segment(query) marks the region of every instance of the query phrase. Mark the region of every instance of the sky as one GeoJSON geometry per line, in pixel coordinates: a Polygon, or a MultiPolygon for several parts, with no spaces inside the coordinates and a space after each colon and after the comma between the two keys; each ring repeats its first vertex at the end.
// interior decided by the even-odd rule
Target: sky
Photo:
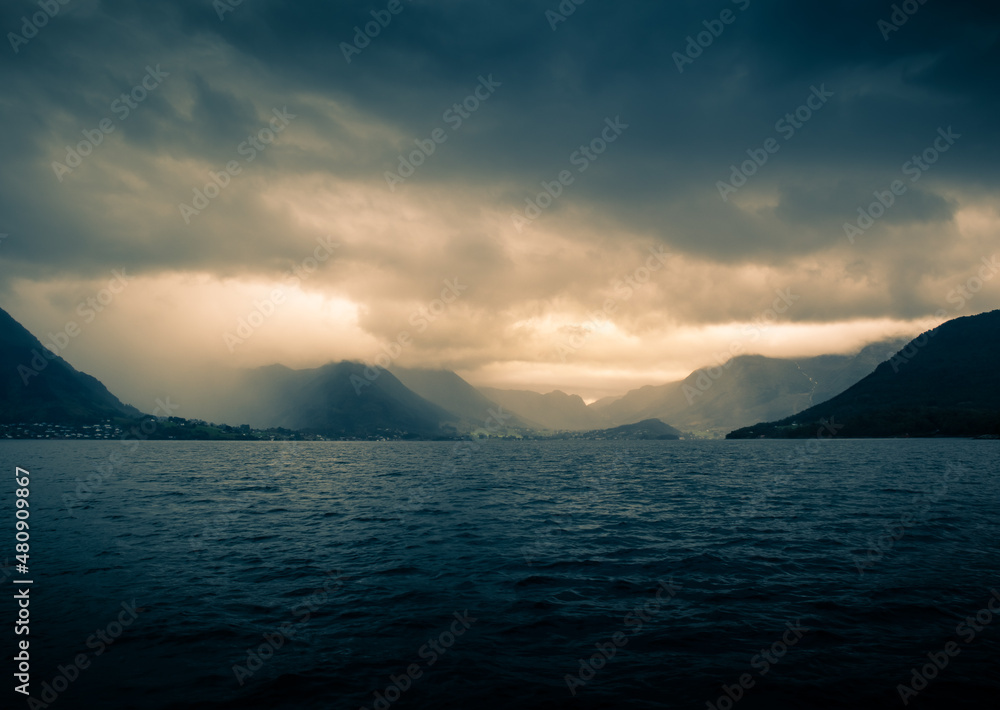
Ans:
{"type": "Polygon", "coordinates": [[[148,410],[156,398],[210,385],[219,370],[281,363],[299,369],[347,358],[381,365],[452,368],[476,385],[574,392],[589,399],[683,378],[695,368],[749,352],[788,357],[855,350],[876,339],[917,334],[950,318],[1000,308],[998,183],[1000,179],[1000,12],[992,2],[799,2],[753,0],[668,2],[393,0],[366,2],[194,0],[6,0],[0,8],[0,236],[0,305],[76,367],[99,378],[124,400],[148,410]]]}

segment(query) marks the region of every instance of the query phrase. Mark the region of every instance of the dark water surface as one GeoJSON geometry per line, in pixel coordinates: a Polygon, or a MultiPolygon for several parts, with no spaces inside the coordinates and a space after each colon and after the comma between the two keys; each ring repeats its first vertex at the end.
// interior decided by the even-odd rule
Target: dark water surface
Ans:
{"type": "MultiPolygon", "coordinates": [[[[994,590],[1000,590],[1000,442],[956,440],[831,441],[370,443],[0,442],[5,538],[0,558],[14,564],[14,466],[31,470],[31,695],[55,708],[613,708],[903,708],[899,687],[937,656],[906,708],[1000,707],[1000,615],[987,610],[994,590]]],[[[14,648],[13,624],[4,623],[4,648],[14,648]]],[[[17,575],[9,568],[0,573],[8,593],[17,575]]],[[[5,651],[4,676],[12,687],[13,663],[5,651]]],[[[26,703],[7,687],[7,708],[26,703]]],[[[14,619],[16,605],[7,593],[5,619],[14,619]]]]}

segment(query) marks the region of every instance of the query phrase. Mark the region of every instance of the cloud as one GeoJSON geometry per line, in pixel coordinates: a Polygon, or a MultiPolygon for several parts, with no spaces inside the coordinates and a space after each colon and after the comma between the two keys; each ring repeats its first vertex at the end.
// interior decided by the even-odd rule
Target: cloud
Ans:
{"type": "MultiPolygon", "coordinates": [[[[886,333],[922,323],[995,242],[996,213],[998,16],[980,3],[927,4],[886,41],[876,24],[892,10],[858,1],[814,6],[784,2],[585,3],[553,29],[545,15],[556,3],[520,0],[499,6],[452,1],[406,0],[386,25],[383,2],[244,2],[220,18],[210,1],[73,0],[16,51],[0,51],[0,76],[8,90],[0,104],[0,233],[0,298],[32,328],[72,317],[73,298],[115,268],[128,268],[142,285],[123,296],[122,313],[147,318],[79,350],[88,365],[124,352],[137,364],[153,340],[177,362],[216,361],[223,330],[327,236],[342,246],[301,288],[296,304],[262,328],[230,364],[313,363],[365,354],[394,339],[456,277],[469,288],[414,340],[405,357],[414,364],[458,366],[468,373],[533,371],[556,380],[614,370],[630,381],[697,367],[705,353],[680,334],[750,322],[785,288],[802,294],[781,327],[817,328],[834,348],[843,323],[887,323],[886,333]],[[569,365],[556,357],[561,339],[578,332],[652,250],[665,249],[672,260],[616,308],[569,365]],[[908,191],[853,245],[842,228],[896,179],[908,180],[908,191]],[[725,202],[717,186],[771,138],[781,147],[725,202]],[[962,137],[914,183],[901,171],[949,126],[962,137]],[[680,73],[675,55],[728,8],[736,18],[680,73]],[[518,231],[513,221],[567,170],[573,178],[531,224],[518,231]],[[106,118],[113,128],[69,174],[54,171],[106,118]],[[780,122],[805,104],[818,86],[833,94],[789,135],[780,122]],[[140,85],[151,69],[169,74],[124,115],[114,102],[140,85]],[[343,48],[381,16],[378,33],[347,62],[343,48]],[[278,111],[295,117],[248,157],[278,111]],[[181,210],[222,180],[226,182],[193,217],[181,210]],[[608,119],[628,126],[614,142],[599,143],[608,119]],[[411,176],[390,187],[385,175],[419,159],[411,176]],[[321,338],[307,323],[345,319],[321,338]],[[183,284],[183,296],[164,299],[166,284],[183,284]],[[471,101],[485,77],[494,90],[471,101]]],[[[15,33],[38,5],[17,0],[0,7],[0,27],[15,33]]],[[[969,312],[997,307],[997,292],[991,285],[966,305],[969,312]]]]}

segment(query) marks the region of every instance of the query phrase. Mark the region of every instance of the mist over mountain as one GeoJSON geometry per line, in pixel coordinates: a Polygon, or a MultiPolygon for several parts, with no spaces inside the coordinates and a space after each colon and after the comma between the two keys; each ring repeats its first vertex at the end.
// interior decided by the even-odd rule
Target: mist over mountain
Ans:
{"type": "Polygon", "coordinates": [[[625,395],[614,395],[602,397],[588,405],[591,410],[599,412],[611,404],[621,399],[625,395]]]}
{"type": "MultiPolygon", "coordinates": [[[[440,369],[408,368],[394,367],[391,371],[401,383],[418,395],[461,418],[463,424],[473,429],[484,426],[493,414],[501,409],[502,405],[492,400],[452,371],[440,369]]],[[[510,412],[505,412],[511,417],[504,422],[506,427],[528,429],[539,428],[526,422],[510,412]]]]}
{"type": "Polygon", "coordinates": [[[245,372],[240,385],[240,398],[247,422],[256,427],[279,427],[329,436],[407,435],[432,438],[456,435],[459,430],[460,417],[425,399],[409,389],[390,372],[380,368],[369,368],[359,363],[344,361],[313,369],[294,370],[281,366],[271,366],[245,372]]]}
{"type": "Polygon", "coordinates": [[[526,422],[539,429],[577,431],[596,429],[603,424],[602,418],[587,406],[583,399],[577,395],[570,395],[558,390],[544,394],[526,390],[508,390],[484,387],[479,390],[487,397],[513,412],[526,422]]]}
{"type": "Polygon", "coordinates": [[[682,381],[632,390],[622,397],[604,403],[598,402],[591,406],[608,424],[619,425],[650,418],[658,418],[680,429],[708,435],[721,435],[747,423],[789,416],[832,397],[870,373],[878,363],[901,346],[906,341],[894,339],[871,344],[854,355],[828,355],[798,359],[781,359],[750,355],[736,357],[719,366],[697,370],[682,381]]]}
{"type": "Polygon", "coordinates": [[[816,385],[809,406],[821,403],[839,394],[872,372],[879,364],[902,348],[909,342],[909,338],[895,338],[881,341],[868,345],[855,355],[824,355],[797,361],[800,367],[816,385]]]}
{"type": "MultiPolygon", "coordinates": [[[[440,438],[454,436],[470,427],[464,427],[461,416],[430,402],[406,387],[391,372],[346,361],[306,370],[293,370],[279,364],[248,371],[219,372],[211,390],[206,392],[201,408],[195,404],[188,416],[210,417],[233,424],[249,424],[256,428],[279,428],[332,437],[440,438]]],[[[118,400],[99,380],[78,371],[50,351],[5,311],[0,310],[0,424],[48,423],[81,425],[109,420],[134,420],[142,417],[142,412],[118,400]]],[[[466,397],[462,401],[470,411],[474,404],[487,407],[479,417],[481,426],[489,416],[491,403],[458,377],[437,376],[439,381],[448,381],[452,388],[442,395],[466,397]]]]}
{"type": "Polygon", "coordinates": [[[816,436],[819,429],[829,423],[838,436],[853,437],[916,436],[963,436],[1000,434],[1000,369],[997,365],[997,354],[1000,350],[1000,310],[955,319],[921,335],[879,366],[869,375],[839,395],[793,416],[772,422],[755,424],[730,433],[727,438],[779,438],[816,436]]]}
{"type": "MultiPolygon", "coordinates": [[[[1000,311],[950,321],[907,344],[897,339],[872,344],[853,355],[828,355],[799,359],[778,359],[755,355],[738,356],[719,366],[699,369],[680,382],[638,388],[618,397],[607,397],[588,406],[578,395],[474,387],[455,373],[444,369],[397,368],[391,371],[346,360],[299,371],[278,364],[251,370],[220,372],[200,401],[192,401],[185,414],[232,424],[248,424],[257,429],[279,428],[334,438],[448,438],[485,433],[513,436],[566,432],[601,438],[676,438],[686,431],[702,436],[800,436],[819,421],[836,416],[846,436],[949,435],[996,433],[1000,414],[1000,376],[994,358],[1000,344],[1000,311]]],[[[90,423],[118,417],[132,419],[142,416],[140,411],[119,401],[99,380],[78,371],[48,350],[5,311],[0,310],[0,400],[3,404],[0,423],[90,423]]]]}
{"type": "MultiPolygon", "coordinates": [[[[547,393],[473,386],[455,373],[444,369],[394,367],[390,374],[404,389],[395,388],[396,395],[405,389],[448,413],[447,417],[438,411],[418,426],[413,418],[391,418],[392,423],[377,426],[390,429],[406,422],[406,429],[437,435],[441,422],[464,433],[479,430],[494,411],[503,413],[503,432],[590,432],[658,418],[681,431],[697,432],[701,436],[722,436],[738,427],[758,421],[789,416],[842,391],[872,371],[878,363],[905,343],[901,339],[871,344],[855,355],[830,355],[794,360],[775,359],[757,355],[737,357],[719,367],[699,369],[680,382],[641,388],[587,405],[581,397],[557,390],[547,393]]],[[[294,415],[299,395],[288,394],[294,389],[307,397],[314,394],[308,383],[312,370],[296,371],[277,364],[246,373],[220,373],[214,377],[212,397],[192,402],[189,412],[209,419],[262,427],[301,425],[294,415]]],[[[366,383],[362,366],[356,364],[353,376],[366,383]]],[[[344,431],[345,419],[331,430],[344,431]]],[[[337,406],[350,407],[349,398],[337,406]]],[[[316,414],[314,405],[305,409],[316,414]]],[[[376,417],[362,427],[376,423],[376,417]]]]}
{"type": "Polygon", "coordinates": [[[120,417],[133,418],[141,416],[141,411],[120,401],[96,378],[76,370],[63,359],[44,347],[41,342],[5,311],[0,310],[0,423],[92,423],[120,417]]]}

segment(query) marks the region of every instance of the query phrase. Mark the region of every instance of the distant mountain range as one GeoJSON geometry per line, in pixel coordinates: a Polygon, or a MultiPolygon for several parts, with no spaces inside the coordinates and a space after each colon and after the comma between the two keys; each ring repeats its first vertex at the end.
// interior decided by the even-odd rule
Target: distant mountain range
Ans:
{"type": "Polygon", "coordinates": [[[520,416],[532,426],[539,429],[579,431],[596,428],[605,422],[590,409],[579,395],[570,395],[558,390],[545,394],[523,390],[507,390],[491,388],[481,388],[481,392],[487,397],[520,416]]]}
{"type": "Polygon", "coordinates": [[[753,425],[730,433],[727,438],[762,438],[815,437],[824,426],[845,437],[937,436],[1000,435],[1000,367],[997,354],[1000,350],[1000,310],[955,319],[921,335],[876,368],[874,372],[833,398],[792,416],[773,422],[753,425]]]}
{"type": "Polygon", "coordinates": [[[246,371],[237,384],[234,394],[243,409],[245,421],[262,428],[278,427],[333,437],[363,437],[379,435],[395,438],[437,438],[458,435],[462,417],[427,400],[405,386],[391,373],[380,368],[369,369],[362,364],[344,361],[313,369],[293,370],[280,365],[246,371]]]}
{"type": "Polygon", "coordinates": [[[632,390],[620,398],[596,402],[590,407],[605,425],[617,425],[649,418],[658,418],[680,429],[708,436],[720,436],[747,423],[789,416],[834,396],[872,372],[876,366],[904,345],[906,340],[889,340],[870,345],[854,355],[830,355],[798,359],[779,359],[756,355],[736,357],[715,367],[696,370],[683,381],[632,390]]]}
{"type": "MultiPolygon", "coordinates": [[[[502,410],[513,410],[500,399],[491,397],[489,390],[476,388],[452,371],[444,370],[393,368],[392,373],[407,387],[422,397],[455,415],[467,427],[473,430],[484,428],[489,420],[502,410]]],[[[504,419],[503,424],[505,429],[519,429],[526,430],[542,428],[535,423],[528,421],[521,416],[515,415],[510,411],[504,411],[501,415],[504,419]]]]}
{"type": "MultiPolygon", "coordinates": [[[[831,355],[793,360],[751,355],[737,357],[717,366],[699,369],[680,382],[644,387],[587,405],[578,395],[473,387],[451,370],[395,368],[391,371],[346,361],[301,371],[277,365],[219,376],[209,409],[223,421],[265,429],[281,429],[332,438],[452,438],[473,435],[590,438],[673,438],[730,434],[733,438],[806,435],[812,425],[835,415],[843,426],[841,436],[954,435],[995,433],[1000,410],[1000,376],[994,362],[998,344],[1000,311],[951,321],[903,348],[904,340],[875,343],[852,355],[831,355]]],[[[142,412],[119,401],[96,379],[78,371],[52,353],[4,311],[0,310],[0,423],[88,423],[117,418],[136,420],[142,412]]]]}

